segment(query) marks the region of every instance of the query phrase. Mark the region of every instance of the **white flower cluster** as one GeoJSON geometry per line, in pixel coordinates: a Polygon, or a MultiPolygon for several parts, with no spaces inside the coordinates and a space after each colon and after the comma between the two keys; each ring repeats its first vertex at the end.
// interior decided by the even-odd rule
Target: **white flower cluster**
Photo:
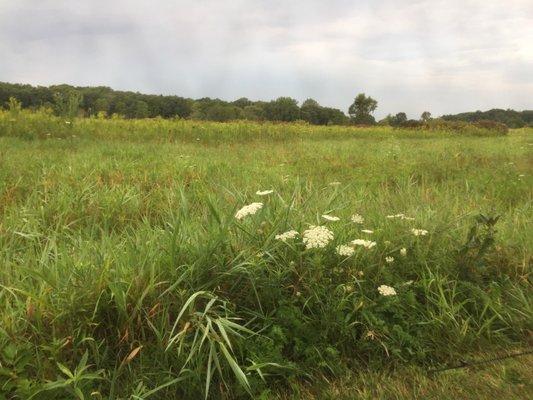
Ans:
{"type": "Polygon", "coordinates": [[[316,248],[322,248],[326,246],[334,238],[333,232],[324,226],[310,226],[310,229],[304,231],[302,237],[303,235],[303,241],[307,249],[316,248]]]}
{"type": "Polygon", "coordinates": [[[325,214],[321,216],[323,217],[321,218],[323,218],[328,221],[338,221],[341,219],[338,217],[326,214],[325,214]]]}
{"type": "Polygon", "coordinates": [[[415,219],[411,217],[407,217],[405,214],[401,213],[398,213],[400,214],[388,215],[387,214],[386,218],[391,219],[396,219],[409,220],[413,220],[415,219]]]}
{"type": "Polygon", "coordinates": [[[400,252],[401,256],[405,257],[407,254],[407,250],[406,248],[402,248],[401,250],[400,248],[400,252]]]}
{"type": "Polygon", "coordinates": [[[356,239],[351,242],[353,245],[362,246],[368,249],[370,249],[376,245],[376,242],[370,241],[371,240],[360,239],[356,239]]]}
{"type": "Polygon", "coordinates": [[[382,285],[377,288],[378,292],[383,296],[393,296],[397,294],[395,289],[392,287],[386,285],[382,285]]]}
{"type": "Polygon", "coordinates": [[[346,245],[340,245],[336,247],[336,251],[339,255],[348,257],[353,255],[355,251],[353,247],[346,245]]]}
{"type": "Polygon", "coordinates": [[[390,256],[387,256],[385,259],[386,262],[390,264],[394,262],[394,257],[390,256]]]}
{"type": "Polygon", "coordinates": [[[262,196],[265,196],[270,194],[274,192],[273,190],[265,190],[263,191],[258,191],[257,190],[256,195],[262,196]]]}
{"type": "Polygon", "coordinates": [[[423,229],[418,229],[414,228],[410,231],[416,236],[424,236],[428,234],[428,231],[423,229]]]}
{"type": "Polygon", "coordinates": [[[234,217],[239,220],[240,220],[249,215],[253,215],[254,214],[263,207],[263,203],[259,202],[255,202],[240,208],[242,209],[238,210],[234,217]]]}
{"type": "Polygon", "coordinates": [[[300,234],[296,231],[294,230],[290,230],[281,234],[276,235],[275,238],[277,240],[286,241],[290,239],[292,239],[298,236],[300,234]]]}
{"type": "Polygon", "coordinates": [[[353,223],[362,224],[364,223],[364,219],[361,215],[357,214],[353,214],[351,217],[351,220],[353,223]]]}

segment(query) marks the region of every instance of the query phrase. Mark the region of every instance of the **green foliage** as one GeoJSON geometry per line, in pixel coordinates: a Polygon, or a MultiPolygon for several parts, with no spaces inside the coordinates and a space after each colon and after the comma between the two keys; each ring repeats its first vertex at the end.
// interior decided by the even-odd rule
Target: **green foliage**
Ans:
{"type": "Polygon", "coordinates": [[[431,118],[431,113],[429,111],[426,111],[422,112],[420,119],[423,122],[428,122],[431,118]]]}
{"type": "Polygon", "coordinates": [[[475,217],[475,222],[470,229],[465,242],[458,252],[458,266],[461,279],[468,280],[478,280],[482,275],[486,275],[487,263],[487,255],[493,247],[495,243],[495,237],[496,233],[495,226],[500,217],[498,216],[486,216],[482,214],[475,217]]]}
{"type": "Polygon", "coordinates": [[[527,126],[533,126],[533,111],[529,110],[525,110],[521,112],[509,109],[505,110],[501,109],[492,109],[484,112],[480,111],[463,113],[452,115],[443,115],[442,119],[449,121],[477,122],[479,121],[488,120],[501,123],[510,128],[519,128],[527,126]]]}
{"type": "Polygon", "coordinates": [[[408,119],[406,113],[402,112],[399,112],[394,116],[390,118],[390,125],[394,127],[398,127],[403,125],[408,119]]]}
{"type": "Polygon", "coordinates": [[[301,113],[301,118],[305,121],[311,124],[316,125],[342,125],[347,123],[348,119],[344,113],[339,110],[320,106],[315,100],[311,99],[307,99],[302,105],[300,109],[301,113]]]}
{"type": "Polygon", "coordinates": [[[63,92],[58,92],[54,93],[54,110],[56,115],[72,120],[77,117],[80,110],[80,105],[82,101],[82,94],[76,91],[69,91],[63,92]]]}
{"type": "Polygon", "coordinates": [[[265,104],[264,109],[265,115],[268,120],[275,121],[279,121],[288,122],[295,121],[300,118],[300,110],[296,100],[289,97],[281,97],[277,99],[265,104]]]}
{"type": "Polygon", "coordinates": [[[290,98],[280,98],[271,102],[253,101],[243,97],[230,103],[219,99],[203,98],[195,100],[174,96],[148,95],[130,92],[116,91],[106,87],[75,87],[67,85],[59,85],[48,87],[33,87],[29,85],[10,84],[0,82],[0,103],[7,102],[10,97],[19,99],[23,108],[35,109],[52,106],[58,115],[71,119],[79,114],[91,117],[110,117],[131,119],[136,118],[183,118],[224,122],[243,119],[260,122],[265,120],[291,122],[302,118],[311,124],[324,125],[339,125],[346,124],[347,118],[343,112],[335,108],[323,107],[315,102],[313,109],[302,113],[295,100],[290,98]]]}
{"type": "Polygon", "coordinates": [[[370,125],[375,124],[375,118],[371,115],[377,108],[377,101],[369,96],[368,97],[363,93],[359,93],[356,97],[353,102],[348,109],[348,113],[353,123],[357,124],[366,125],[370,125]]]}
{"type": "Polygon", "coordinates": [[[10,97],[8,103],[7,101],[7,106],[11,117],[15,118],[20,114],[22,107],[21,102],[19,101],[14,97],[10,97]]]}
{"type": "Polygon", "coordinates": [[[509,130],[506,126],[500,123],[492,121],[479,121],[474,123],[470,123],[462,121],[450,121],[438,118],[440,119],[433,119],[424,124],[423,128],[427,130],[433,130],[448,131],[460,134],[464,134],[478,136],[500,136],[507,135],[509,130]]]}

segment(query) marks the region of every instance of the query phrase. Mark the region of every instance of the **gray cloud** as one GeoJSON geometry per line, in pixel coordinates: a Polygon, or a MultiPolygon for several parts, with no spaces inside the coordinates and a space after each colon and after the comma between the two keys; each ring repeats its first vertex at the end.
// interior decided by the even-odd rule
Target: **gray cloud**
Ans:
{"type": "Polygon", "coordinates": [[[529,27],[533,16],[533,4],[530,0],[488,1],[479,0],[359,1],[332,0],[328,1],[206,0],[149,1],[131,0],[76,2],[64,0],[19,0],[0,3],[0,80],[38,84],[69,83],[83,85],[102,85],[151,93],[176,94],[195,98],[207,96],[233,99],[244,96],[254,99],[268,99],[287,94],[302,101],[311,96],[323,104],[346,109],[357,92],[364,91],[379,100],[378,116],[403,110],[414,118],[426,109],[438,114],[496,107],[523,109],[533,107],[533,30],[529,27]]]}

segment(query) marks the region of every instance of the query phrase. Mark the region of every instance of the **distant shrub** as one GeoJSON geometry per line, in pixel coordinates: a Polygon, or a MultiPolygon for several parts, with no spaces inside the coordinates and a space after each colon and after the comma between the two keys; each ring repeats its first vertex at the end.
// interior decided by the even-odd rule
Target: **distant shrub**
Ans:
{"type": "Polygon", "coordinates": [[[480,120],[472,124],[479,128],[494,131],[501,135],[506,135],[508,132],[509,128],[504,124],[496,121],[490,120],[480,120]]]}
{"type": "Polygon", "coordinates": [[[507,126],[499,122],[485,120],[472,123],[461,121],[448,121],[440,118],[431,120],[423,124],[424,129],[431,130],[447,131],[453,133],[477,136],[498,136],[505,135],[509,132],[507,126]]]}
{"type": "Polygon", "coordinates": [[[410,119],[400,123],[399,127],[404,128],[412,128],[410,129],[417,128],[421,128],[425,126],[426,125],[422,122],[417,120],[410,119]]]}

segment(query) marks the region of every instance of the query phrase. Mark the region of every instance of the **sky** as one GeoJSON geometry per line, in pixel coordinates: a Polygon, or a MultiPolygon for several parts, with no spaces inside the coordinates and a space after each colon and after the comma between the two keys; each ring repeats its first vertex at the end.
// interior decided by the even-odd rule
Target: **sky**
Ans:
{"type": "Polygon", "coordinates": [[[313,97],[323,105],[347,110],[357,93],[363,92],[378,100],[377,118],[402,111],[416,119],[425,109],[436,115],[494,108],[533,109],[533,0],[404,0],[328,1],[298,0],[144,0],[0,0],[0,81],[44,85],[64,83],[85,86],[109,86],[115,89],[198,98],[209,97],[230,100],[245,97],[255,100],[267,100],[288,95],[300,101],[313,97]]]}

